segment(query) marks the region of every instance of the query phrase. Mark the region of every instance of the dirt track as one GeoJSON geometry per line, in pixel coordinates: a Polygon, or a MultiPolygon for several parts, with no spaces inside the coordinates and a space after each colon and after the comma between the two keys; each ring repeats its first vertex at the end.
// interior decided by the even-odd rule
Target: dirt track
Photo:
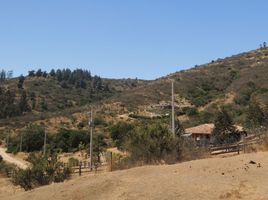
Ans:
{"type": "Polygon", "coordinates": [[[26,169],[27,167],[27,166],[26,162],[17,158],[12,157],[11,155],[6,153],[6,149],[1,147],[0,148],[0,154],[6,162],[11,163],[19,167],[19,168],[26,169]]]}
{"type": "Polygon", "coordinates": [[[19,192],[15,195],[4,197],[8,200],[25,200],[32,199],[45,200],[49,199],[58,200],[85,200],[92,199],[96,200],[101,199],[118,200],[155,199],[164,200],[177,199],[186,200],[193,199],[197,200],[234,199],[257,200],[264,200],[268,199],[268,152],[261,152],[257,153],[247,154],[225,158],[215,158],[192,161],[174,165],[152,166],[148,166],[113,172],[96,175],[88,175],[70,180],[64,183],[56,184],[39,188],[29,192],[19,192]],[[248,164],[252,159],[257,164],[248,164]]]}

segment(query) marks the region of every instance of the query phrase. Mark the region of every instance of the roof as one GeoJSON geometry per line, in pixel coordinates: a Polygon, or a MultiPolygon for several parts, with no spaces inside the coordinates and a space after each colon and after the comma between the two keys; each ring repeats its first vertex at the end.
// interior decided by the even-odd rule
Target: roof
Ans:
{"type": "Polygon", "coordinates": [[[185,134],[204,134],[206,135],[211,134],[214,128],[214,124],[210,123],[212,124],[204,124],[189,128],[185,129],[185,134]]]}
{"type": "MultiPolygon", "coordinates": [[[[193,127],[185,129],[185,134],[201,134],[208,135],[212,134],[214,127],[215,127],[213,123],[209,123],[211,124],[203,124],[193,127]]],[[[235,128],[236,126],[236,130],[243,133],[244,129],[243,127],[238,125],[234,125],[235,128]]]]}

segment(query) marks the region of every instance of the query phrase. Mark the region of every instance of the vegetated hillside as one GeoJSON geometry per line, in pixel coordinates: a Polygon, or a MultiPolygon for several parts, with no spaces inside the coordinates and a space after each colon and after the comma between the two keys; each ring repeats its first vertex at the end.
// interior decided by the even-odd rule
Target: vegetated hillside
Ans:
{"type": "MultiPolygon", "coordinates": [[[[57,75],[44,77],[42,76],[27,76],[23,84],[23,89],[27,94],[27,100],[30,106],[33,104],[32,95],[34,92],[36,107],[30,111],[18,117],[0,120],[2,126],[13,122],[12,126],[40,120],[49,119],[53,117],[64,116],[70,117],[74,113],[84,112],[91,105],[98,105],[98,113],[116,119],[115,116],[128,119],[130,113],[134,116],[163,116],[170,112],[171,79],[175,81],[174,85],[175,89],[176,111],[179,118],[185,126],[189,126],[213,121],[215,112],[219,106],[225,105],[231,113],[236,123],[245,123],[245,110],[250,102],[256,101],[263,106],[268,105],[268,48],[263,48],[210,62],[207,64],[196,66],[192,69],[180,71],[152,81],[147,81],[135,79],[104,79],[96,76],[83,80],[85,82],[73,82],[69,80],[59,79],[57,75]]],[[[19,101],[22,89],[18,89],[19,78],[15,78],[4,83],[5,87],[15,91],[17,101],[19,101]]]]}
{"type": "Polygon", "coordinates": [[[25,124],[27,122],[33,122],[41,119],[45,119],[57,116],[67,115],[85,110],[85,106],[99,103],[103,100],[115,95],[136,87],[142,84],[146,84],[146,81],[135,79],[107,79],[96,76],[92,76],[88,71],[79,69],[72,71],[68,69],[53,71],[55,72],[49,74],[40,70],[36,72],[30,71],[28,76],[24,77],[23,76],[7,80],[1,80],[1,106],[2,104],[0,119],[2,125],[13,123],[13,125],[25,124]],[[25,101],[21,100],[25,93],[25,101]]]}
{"type": "Polygon", "coordinates": [[[212,115],[219,106],[224,105],[231,111],[236,121],[240,122],[244,122],[244,110],[251,101],[256,101],[263,106],[268,104],[268,48],[263,48],[252,51],[217,60],[204,65],[196,66],[192,69],[180,71],[156,80],[145,85],[125,92],[118,97],[113,99],[115,101],[120,101],[127,106],[135,106],[159,104],[165,100],[167,104],[170,102],[171,88],[171,80],[175,81],[174,85],[175,89],[177,105],[179,107],[189,107],[183,109],[177,108],[179,116],[188,113],[192,117],[197,114],[202,115],[195,123],[200,123],[214,120],[212,115]],[[192,108],[197,109],[193,112],[192,108]]]}

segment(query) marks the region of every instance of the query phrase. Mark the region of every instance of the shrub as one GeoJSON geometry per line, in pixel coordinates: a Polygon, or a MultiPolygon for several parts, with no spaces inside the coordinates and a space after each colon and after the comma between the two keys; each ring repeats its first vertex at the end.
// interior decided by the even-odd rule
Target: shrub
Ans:
{"type": "MultiPolygon", "coordinates": [[[[22,134],[22,150],[25,151],[29,152],[38,151],[42,149],[44,140],[44,135],[45,133],[43,127],[34,124],[30,124],[24,129],[19,133],[22,134]]],[[[11,141],[8,148],[8,152],[12,152],[15,153],[19,150],[20,142],[20,136],[16,136],[18,137],[11,138],[11,141]]]]}
{"type": "Polygon", "coordinates": [[[167,162],[174,162],[178,160],[180,156],[180,138],[178,137],[173,138],[172,134],[167,127],[158,123],[153,123],[149,124],[145,124],[137,127],[131,132],[129,139],[130,139],[127,149],[130,152],[131,158],[137,161],[141,161],[147,163],[157,163],[163,160],[167,162]]]}
{"type": "Polygon", "coordinates": [[[53,155],[49,157],[45,157],[41,156],[38,154],[32,154],[34,153],[30,154],[27,160],[32,164],[32,168],[23,169],[19,169],[15,170],[12,177],[12,181],[15,185],[19,185],[26,190],[29,190],[34,188],[35,187],[49,184],[53,182],[61,182],[70,177],[71,173],[71,168],[67,167],[65,167],[63,163],[58,161],[57,155],[53,155]]]}
{"type": "Polygon", "coordinates": [[[115,144],[117,148],[122,150],[123,149],[125,148],[124,145],[128,139],[131,130],[132,131],[134,129],[133,125],[124,122],[120,122],[110,127],[111,137],[115,144]]]}
{"type": "Polygon", "coordinates": [[[81,143],[85,145],[89,143],[90,142],[90,138],[88,133],[85,131],[80,130],[76,130],[60,129],[58,133],[56,135],[54,139],[54,144],[56,148],[60,148],[64,152],[73,151],[71,150],[77,149],[79,148],[79,144],[81,143]]]}

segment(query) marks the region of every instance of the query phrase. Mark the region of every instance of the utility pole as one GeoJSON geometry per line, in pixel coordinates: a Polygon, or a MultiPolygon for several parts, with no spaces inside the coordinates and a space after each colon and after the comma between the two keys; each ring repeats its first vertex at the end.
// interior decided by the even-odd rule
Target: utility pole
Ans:
{"type": "Polygon", "coordinates": [[[44,129],[44,146],[43,151],[44,157],[46,154],[46,147],[47,133],[45,127],[44,129]]]}
{"type": "Polygon", "coordinates": [[[172,102],[171,100],[172,104],[172,132],[174,139],[175,137],[175,118],[174,103],[174,80],[172,80],[172,102]]]}
{"type": "Polygon", "coordinates": [[[90,118],[89,122],[90,130],[90,168],[91,172],[93,168],[93,129],[94,125],[93,118],[93,112],[91,107],[90,118]]]}
{"type": "Polygon", "coordinates": [[[10,130],[9,128],[7,133],[6,140],[6,147],[8,150],[9,145],[10,131],[10,130]]]}
{"type": "Polygon", "coordinates": [[[22,152],[22,131],[20,134],[20,152],[22,152]]]}

